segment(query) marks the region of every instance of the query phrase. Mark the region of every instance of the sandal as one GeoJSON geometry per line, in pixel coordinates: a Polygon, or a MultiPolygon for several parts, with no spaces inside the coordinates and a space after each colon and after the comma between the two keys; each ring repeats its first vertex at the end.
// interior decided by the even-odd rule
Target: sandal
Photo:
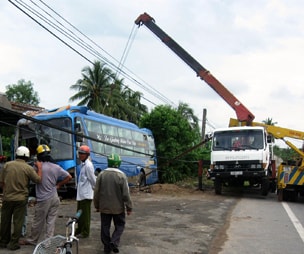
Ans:
{"type": "Polygon", "coordinates": [[[27,239],[21,239],[23,240],[19,240],[19,244],[22,245],[37,245],[32,242],[25,240],[27,239]]]}

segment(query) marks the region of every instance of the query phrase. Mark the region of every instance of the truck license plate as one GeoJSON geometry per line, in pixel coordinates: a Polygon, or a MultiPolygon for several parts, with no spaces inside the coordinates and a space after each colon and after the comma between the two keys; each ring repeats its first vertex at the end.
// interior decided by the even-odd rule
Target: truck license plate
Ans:
{"type": "Polygon", "coordinates": [[[236,175],[234,176],[241,175],[244,173],[242,171],[233,171],[229,173],[232,175],[236,175]]]}

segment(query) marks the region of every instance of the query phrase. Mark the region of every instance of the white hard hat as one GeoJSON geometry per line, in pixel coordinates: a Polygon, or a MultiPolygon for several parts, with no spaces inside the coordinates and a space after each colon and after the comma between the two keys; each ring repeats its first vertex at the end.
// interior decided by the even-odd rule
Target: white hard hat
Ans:
{"type": "Polygon", "coordinates": [[[16,151],[16,155],[22,157],[28,157],[28,158],[30,157],[30,153],[28,148],[24,146],[19,146],[21,147],[18,147],[16,151]]]}

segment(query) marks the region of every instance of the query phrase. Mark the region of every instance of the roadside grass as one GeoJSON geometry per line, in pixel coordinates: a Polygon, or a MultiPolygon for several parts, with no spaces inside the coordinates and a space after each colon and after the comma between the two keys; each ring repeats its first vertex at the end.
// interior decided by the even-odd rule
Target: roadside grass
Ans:
{"type": "MultiPolygon", "coordinates": [[[[199,177],[190,177],[176,183],[176,185],[182,188],[195,189],[199,189],[199,181],[200,183],[199,177]]],[[[202,180],[202,190],[208,190],[213,189],[213,181],[209,179],[206,178],[206,176],[203,176],[201,182],[202,180]]]]}

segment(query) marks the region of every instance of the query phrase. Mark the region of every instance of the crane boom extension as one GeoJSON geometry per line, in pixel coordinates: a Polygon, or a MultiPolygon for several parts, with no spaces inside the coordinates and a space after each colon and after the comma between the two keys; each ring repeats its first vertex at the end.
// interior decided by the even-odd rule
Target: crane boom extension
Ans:
{"type": "Polygon", "coordinates": [[[177,43],[161,29],[156,25],[154,19],[146,13],[144,13],[135,20],[135,24],[139,26],[144,25],[151,31],[177,55],[191,68],[195,71],[197,75],[203,80],[219,95],[235,110],[238,120],[242,122],[246,122],[248,126],[255,118],[253,114],[222,84],[207,70],[177,43]]]}
{"type": "MultiPolygon", "coordinates": [[[[265,128],[269,134],[270,134],[276,139],[280,139],[283,141],[291,148],[296,152],[304,159],[304,152],[302,151],[289,141],[284,138],[291,138],[295,139],[302,140],[304,141],[304,132],[296,130],[281,127],[272,125],[268,125],[263,123],[256,122],[252,122],[250,126],[260,126],[265,128]]],[[[230,118],[229,125],[229,127],[233,127],[240,126],[240,122],[236,119],[230,118]]],[[[304,167],[304,161],[303,159],[302,163],[303,169],[304,167]]]]}

